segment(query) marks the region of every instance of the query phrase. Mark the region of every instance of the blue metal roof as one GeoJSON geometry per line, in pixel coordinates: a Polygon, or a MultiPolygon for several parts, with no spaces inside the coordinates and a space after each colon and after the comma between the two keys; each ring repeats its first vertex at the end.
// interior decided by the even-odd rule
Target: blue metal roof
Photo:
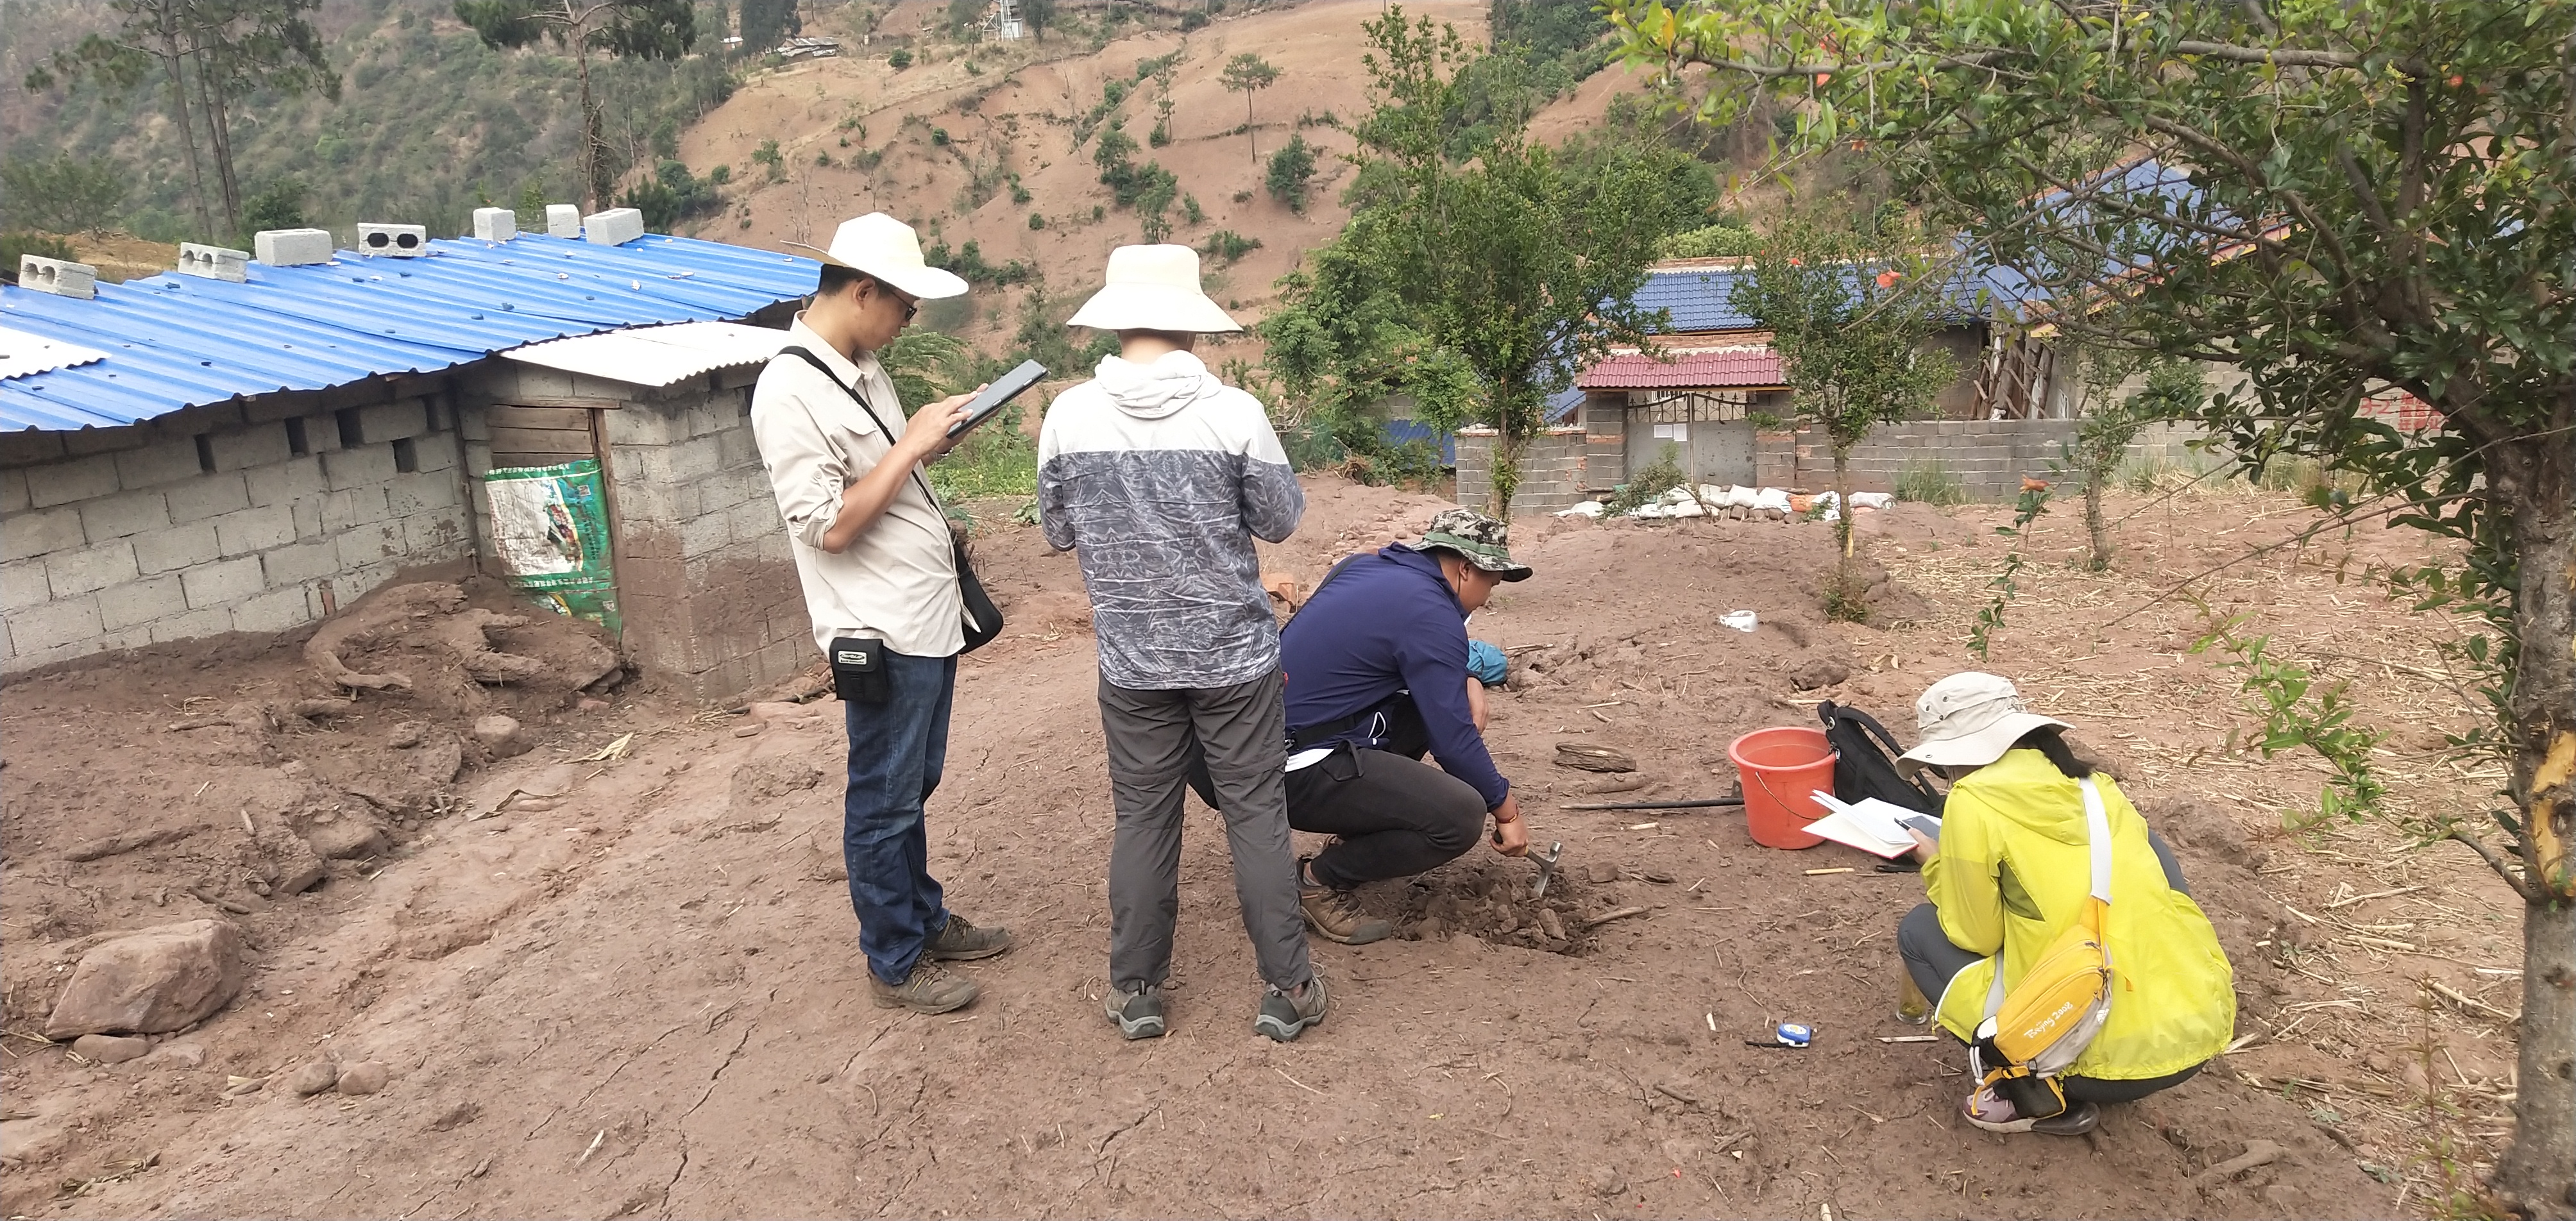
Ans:
{"type": "Polygon", "coordinates": [[[104,350],[107,360],[0,381],[0,428],[62,430],[126,425],[189,407],[279,391],[318,390],[382,375],[439,371],[533,342],[643,325],[739,318],[812,292],[819,265],[811,259],[680,237],[650,235],[619,246],[524,234],[507,244],[443,238],[420,258],[367,257],[345,251],[333,263],[287,267],[250,263],[245,283],[167,274],[98,288],[94,300],[76,300],[16,287],[0,288],[0,326],[104,350]]]}
{"type": "MultiPolygon", "coordinates": [[[[1646,282],[1633,297],[1637,308],[1648,313],[1659,308],[1669,311],[1670,325],[1657,333],[1674,334],[1762,329],[1760,322],[1734,305],[1734,289],[1739,280],[1752,274],[1750,267],[1707,267],[1649,271],[1646,282]]],[[[1944,288],[1943,295],[1951,320],[1960,321],[1991,315],[1991,309],[1980,301],[1981,292],[1990,300],[2001,296],[1983,275],[1973,270],[1960,270],[1944,288]]],[[[1854,266],[1849,274],[1856,279],[1865,270],[1854,266]]]]}

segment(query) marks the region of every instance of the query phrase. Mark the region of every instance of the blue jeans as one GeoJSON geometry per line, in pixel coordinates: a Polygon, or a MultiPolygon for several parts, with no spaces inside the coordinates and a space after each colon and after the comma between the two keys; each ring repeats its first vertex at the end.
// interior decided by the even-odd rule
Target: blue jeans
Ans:
{"type": "Polygon", "coordinates": [[[849,749],[844,828],[844,852],[852,903],[860,924],[860,944],[875,977],[893,985],[906,981],[928,942],[948,923],[941,886],[928,872],[924,804],[942,778],[956,675],[956,657],[910,657],[888,650],[882,653],[892,695],[882,704],[844,703],[849,749]]]}

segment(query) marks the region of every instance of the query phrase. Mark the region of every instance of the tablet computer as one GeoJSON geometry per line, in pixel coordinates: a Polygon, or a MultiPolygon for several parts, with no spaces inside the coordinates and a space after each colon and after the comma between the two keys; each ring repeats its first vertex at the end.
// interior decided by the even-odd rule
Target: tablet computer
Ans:
{"type": "Polygon", "coordinates": [[[947,435],[953,440],[988,419],[1014,398],[1028,389],[1048,374],[1047,368],[1033,360],[1028,360],[990,384],[965,407],[963,416],[948,429],[947,435]]]}

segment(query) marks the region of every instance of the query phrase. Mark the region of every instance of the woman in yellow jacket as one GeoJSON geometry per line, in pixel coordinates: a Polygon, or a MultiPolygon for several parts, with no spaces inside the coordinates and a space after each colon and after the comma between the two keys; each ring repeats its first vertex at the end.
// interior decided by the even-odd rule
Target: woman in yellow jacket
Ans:
{"type": "Polygon", "coordinates": [[[2091,1044],[2057,1079],[2069,1105],[2055,1117],[2022,1117],[2009,1100],[1983,1088],[1969,1096],[1963,1116],[1988,1131],[2080,1134],[2098,1123],[2098,1104],[2132,1101],[2188,1079],[2225,1047],[2232,1035],[2235,1003],[2231,970],[2207,917],[2189,896],[2174,857],[2108,776],[2074,755],[2061,738],[2067,723],[2028,712],[2008,679],[1970,671],[1942,679],[1917,699],[1920,745],[1900,758],[1900,770],[1936,767],[1953,779],[1937,844],[1925,839],[1918,848],[1928,899],[1899,921],[1898,944],[1910,979],[1949,1033],[1969,1042],[1985,1016],[1997,961],[2008,991],[2056,936],[2076,919],[2090,891],[2090,856],[2082,780],[2092,778],[2108,815],[2112,880],[2105,940],[2114,974],[2107,1021],[2091,1044]]]}

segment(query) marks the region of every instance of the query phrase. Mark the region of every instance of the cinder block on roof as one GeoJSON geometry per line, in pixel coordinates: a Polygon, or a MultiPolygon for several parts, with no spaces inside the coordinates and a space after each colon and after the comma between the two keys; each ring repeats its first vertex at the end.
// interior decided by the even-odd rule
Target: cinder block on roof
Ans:
{"type": "Polygon", "coordinates": [[[570,204],[550,204],[546,206],[547,229],[550,236],[567,239],[578,238],[582,233],[581,215],[578,207],[570,204]]]}
{"type": "Polygon", "coordinates": [[[425,226],[414,224],[396,224],[363,222],[357,225],[358,249],[367,256],[420,257],[427,253],[428,236],[425,226]]]}
{"type": "Polygon", "coordinates": [[[515,213],[511,209],[496,207],[477,208],[472,212],[473,236],[478,239],[493,242],[506,242],[515,239],[518,231],[515,213]]]}
{"type": "Polygon", "coordinates": [[[641,237],[645,232],[641,211],[633,208],[613,208],[584,217],[582,237],[593,243],[608,245],[620,245],[641,237]]]}
{"type": "Polygon", "coordinates": [[[254,237],[254,250],[258,261],[268,266],[278,267],[320,264],[332,261],[334,254],[332,236],[325,230],[314,228],[259,231],[254,237]]]}
{"type": "Polygon", "coordinates": [[[21,255],[18,283],[22,287],[63,297],[87,300],[95,297],[96,268],[90,265],[29,254],[21,255]]]}
{"type": "Polygon", "coordinates": [[[242,283],[246,278],[246,266],[251,254],[241,250],[183,241],[180,246],[180,260],[175,269],[177,274],[242,283]]]}

